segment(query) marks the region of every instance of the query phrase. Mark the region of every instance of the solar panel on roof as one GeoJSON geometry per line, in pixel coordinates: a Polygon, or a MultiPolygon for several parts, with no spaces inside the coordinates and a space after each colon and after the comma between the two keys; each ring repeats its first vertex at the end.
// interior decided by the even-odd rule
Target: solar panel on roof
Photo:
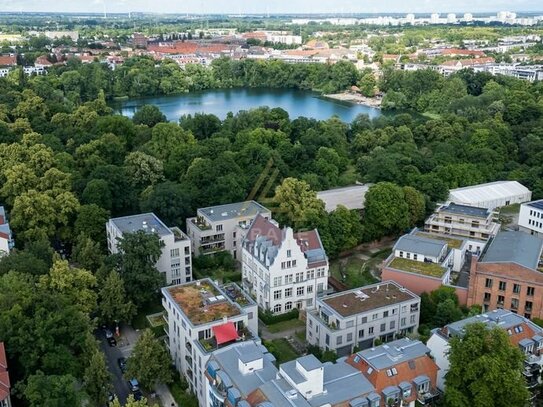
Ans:
{"type": "Polygon", "coordinates": [[[535,201],[527,204],[530,206],[539,209],[543,210],[543,200],[538,200],[540,201],[535,201]]]}

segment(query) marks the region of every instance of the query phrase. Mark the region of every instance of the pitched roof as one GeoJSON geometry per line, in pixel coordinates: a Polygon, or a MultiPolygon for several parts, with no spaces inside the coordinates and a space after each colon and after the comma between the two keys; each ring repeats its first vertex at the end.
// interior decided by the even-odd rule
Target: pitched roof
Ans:
{"type": "Polygon", "coordinates": [[[9,375],[7,369],[8,368],[7,363],[7,359],[5,351],[5,347],[3,342],[0,342],[0,401],[7,399],[10,393],[10,384],[9,375]]]}
{"type": "Polygon", "coordinates": [[[404,235],[399,238],[394,247],[394,250],[398,250],[403,251],[420,254],[425,256],[434,257],[438,257],[441,253],[443,249],[447,244],[445,241],[437,240],[415,235],[404,235]]]}
{"type": "Polygon", "coordinates": [[[0,66],[15,66],[17,63],[17,59],[15,55],[0,55],[0,66]]]}
{"type": "Polygon", "coordinates": [[[515,263],[527,268],[537,270],[541,257],[543,248],[543,240],[535,236],[518,231],[500,231],[490,242],[478,261],[482,263],[515,263]]]}

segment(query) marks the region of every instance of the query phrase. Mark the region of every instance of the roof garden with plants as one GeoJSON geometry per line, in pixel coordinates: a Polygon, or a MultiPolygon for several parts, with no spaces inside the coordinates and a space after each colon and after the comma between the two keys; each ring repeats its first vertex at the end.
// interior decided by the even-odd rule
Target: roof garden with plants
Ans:
{"type": "Polygon", "coordinates": [[[445,274],[446,269],[440,265],[436,263],[421,262],[419,261],[396,257],[389,263],[388,267],[399,270],[432,277],[440,278],[445,274]]]}

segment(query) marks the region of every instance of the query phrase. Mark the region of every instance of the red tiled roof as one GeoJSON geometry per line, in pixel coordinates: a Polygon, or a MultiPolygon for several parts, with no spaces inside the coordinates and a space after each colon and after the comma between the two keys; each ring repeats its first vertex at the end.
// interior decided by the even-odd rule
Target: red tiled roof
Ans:
{"type": "Polygon", "coordinates": [[[10,391],[10,384],[9,375],[7,369],[7,360],[6,356],[4,343],[0,341],[0,402],[8,398],[10,391]]]}
{"type": "Polygon", "coordinates": [[[185,42],[179,41],[166,45],[168,46],[161,46],[153,45],[148,47],[148,50],[154,52],[161,54],[191,54],[195,53],[198,48],[198,44],[194,42],[185,42]]]}
{"type": "Polygon", "coordinates": [[[453,55],[460,56],[464,55],[469,56],[484,57],[485,55],[486,54],[482,51],[476,50],[467,50],[455,48],[451,48],[453,49],[445,49],[440,53],[443,55],[453,55]]]}
{"type": "MultiPolygon", "coordinates": [[[[364,359],[360,358],[360,362],[356,363],[353,361],[357,354],[353,354],[347,359],[347,363],[360,370],[365,377],[369,380],[376,390],[377,393],[381,393],[383,389],[389,386],[397,386],[402,382],[412,383],[415,378],[422,375],[426,375],[430,380],[432,389],[436,386],[438,367],[434,360],[427,355],[419,357],[410,361],[404,361],[385,369],[378,370],[373,368],[370,374],[367,373],[370,366],[364,359]],[[386,370],[393,367],[396,369],[397,373],[395,376],[388,377],[386,370]]],[[[412,396],[405,401],[410,402],[416,399],[417,395],[416,391],[412,391],[412,396]]]]}
{"type": "Polygon", "coordinates": [[[278,245],[281,243],[283,234],[279,227],[262,216],[263,215],[258,214],[252,224],[247,234],[247,240],[253,241],[259,236],[265,236],[270,239],[271,239],[274,245],[278,245]]]}
{"type": "Polygon", "coordinates": [[[17,64],[17,60],[15,55],[0,55],[0,66],[14,66],[17,64]]]}
{"type": "Polygon", "coordinates": [[[519,325],[523,328],[522,331],[517,333],[513,327],[510,328],[511,334],[509,337],[510,341],[513,345],[518,346],[519,342],[523,340],[524,339],[530,339],[534,337],[534,336],[538,334],[526,323],[523,323],[519,325]]]}
{"type": "Polygon", "coordinates": [[[486,57],[482,58],[478,58],[459,60],[447,61],[442,64],[444,66],[455,66],[459,64],[462,66],[469,66],[486,64],[495,62],[495,59],[492,57],[486,57]]]}

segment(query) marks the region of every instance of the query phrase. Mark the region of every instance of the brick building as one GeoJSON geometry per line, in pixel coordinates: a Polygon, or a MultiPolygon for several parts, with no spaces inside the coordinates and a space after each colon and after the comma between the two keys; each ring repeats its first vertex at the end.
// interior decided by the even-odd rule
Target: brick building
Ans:
{"type": "Polygon", "coordinates": [[[543,240],[521,232],[509,231],[502,231],[490,242],[479,258],[473,257],[471,266],[467,305],[481,304],[484,312],[496,309],[505,308],[528,318],[543,318],[542,300],[543,296],[543,273],[542,260],[543,240]]]}

